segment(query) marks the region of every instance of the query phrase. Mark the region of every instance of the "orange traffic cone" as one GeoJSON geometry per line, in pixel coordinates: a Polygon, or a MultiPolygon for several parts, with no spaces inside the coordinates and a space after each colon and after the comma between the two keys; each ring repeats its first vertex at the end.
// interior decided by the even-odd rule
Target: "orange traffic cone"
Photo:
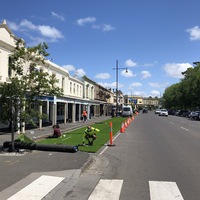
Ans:
{"type": "Polygon", "coordinates": [[[120,132],[123,133],[124,133],[124,123],[122,123],[121,126],[120,132]]]}

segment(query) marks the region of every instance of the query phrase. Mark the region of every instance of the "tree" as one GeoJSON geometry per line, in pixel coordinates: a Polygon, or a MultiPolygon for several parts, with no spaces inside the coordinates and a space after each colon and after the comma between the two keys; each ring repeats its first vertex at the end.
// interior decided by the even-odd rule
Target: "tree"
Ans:
{"type": "Polygon", "coordinates": [[[10,122],[11,126],[12,139],[11,139],[14,144],[14,132],[17,127],[17,123],[21,122],[20,123],[33,121],[33,116],[40,118],[44,117],[37,111],[31,108],[31,104],[40,102],[40,96],[62,96],[62,89],[61,89],[55,85],[58,81],[55,77],[55,75],[50,75],[41,68],[45,65],[45,58],[49,55],[47,52],[48,47],[45,43],[32,47],[26,47],[25,42],[20,38],[16,43],[16,45],[10,57],[9,67],[9,71],[11,71],[10,80],[7,82],[0,84],[0,103],[2,107],[0,121],[3,122],[10,122]]]}
{"type": "Polygon", "coordinates": [[[176,84],[171,85],[170,87],[166,88],[165,92],[163,95],[164,101],[167,107],[169,108],[188,109],[199,109],[200,107],[200,63],[193,68],[188,68],[184,73],[183,71],[184,78],[180,80],[180,82],[176,84]]]}

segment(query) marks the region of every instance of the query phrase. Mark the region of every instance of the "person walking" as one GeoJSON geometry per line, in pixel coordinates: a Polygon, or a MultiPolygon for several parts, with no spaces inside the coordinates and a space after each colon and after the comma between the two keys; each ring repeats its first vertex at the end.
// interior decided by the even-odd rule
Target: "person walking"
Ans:
{"type": "Polygon", "coordinates": [[[96,141],[97,135],[96,137],[96,133],[100,131],[99,129],[89,126],[86,127],[88,128],[86,128],[84,133],[83,136],[83,145],[85,145],[85,138],[88,142],[88,145],[92,146],[94,141],[95,139],[96,141]]]}
{"type": "Polygon", "coordinates": [[[85,110],[84,109],[82,114],[83,118],[83,121],[86,122],[87,120],[87,111],[85,110]]]}

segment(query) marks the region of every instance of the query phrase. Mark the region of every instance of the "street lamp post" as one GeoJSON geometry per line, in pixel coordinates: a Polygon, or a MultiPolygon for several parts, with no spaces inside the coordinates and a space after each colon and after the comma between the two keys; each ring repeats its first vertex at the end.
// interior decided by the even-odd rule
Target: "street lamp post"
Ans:
{"type": "Polygon", "coordinates": [[[118,70],[123,69],[127,70],[126,71],[127,74],[128,72],[127,68],[119,68],[118,65],[118,60],[116,60],[116,67],[112,69],[115,70],[116,70],[116,116],[118,116],[118,70]]]}

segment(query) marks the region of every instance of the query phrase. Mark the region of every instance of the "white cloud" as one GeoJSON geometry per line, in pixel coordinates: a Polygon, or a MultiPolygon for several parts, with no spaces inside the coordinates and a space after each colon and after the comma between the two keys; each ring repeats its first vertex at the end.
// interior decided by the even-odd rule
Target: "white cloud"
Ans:
{"type": "Polygon", "coordinates": [[[62,66],[65,70],[66,69],[69,71],[75,71],[77,69],[72,65],[64,65],[62,66]]]}
{"type": "Polygon", "coordinates": [[[32,23],[32,22],[25,19],[21,21],[19,25],[19,29],[20,27],[24,27],[31,30],[36,30],[37,28],[37,26],[32,23]]]}
{"type": "MultiPolygon", "coordinates": [[[[19,25],[13,22],[9,22],[9,25],[11,29],[18,31],[25,32],[27,33],[31,31],[35,31],[39,33],[42,37],[45,37],[49,39],[48,42],[54,42],[58,40],[56,39],[60,39],[64,38],[64,37],[60,31],[53,27],[46,25],[34,25],[31,21],[24,19],[19,24],[19,25]]],[[[40,38],[37,36],[32,36],[32,32],[30,38],[31,40],[36,39],[38,41],[42,41],[46,40],[44,38],[40,38]]]]}
{"type": "Polygon", "coordinates": [[[152,62],[154,63],[146,63],[142,66],[147,67],[151,67],[157,64],[157,61],[152,62]]]}
{"type": "Polygon", "coordinates": [[[63,16],[56,13],[52,11],[51,13],[53,17],[54,17],[62,21],[65,21],[65,18],[63,16]]]}
{"type": "Polygon", "coordinates": [[[152,90],[151,93],[152,96],[156,97],[157,95],[157,98],[160,94],[160,91],[154,90],[152,90]]]}
{"type": "Polygon", "coordinates": [[[110,78],[110,74],[108,73],[99,73],[101,74],[97,74],[95,77],[95,78],[102,79],[109,79],[110,78]]]}
{"type": "Polygon", "coordinates": [[[127,69],[128,70],[123,70],[121,71],[121,75],[128,78],[130,77],[134,77],[137,75],[133,74],[133,72],[131,70],[127,69]]]}
{"type": "Polygon", "coordinates": [[[128,67],[133,67],[137,66],[137,63],[136,63],[130,59],[129,59],[125,61],[125,65],[128,67]]]}
{"type": "Polygon", "coordinates": [[[94,17],[88,17],[86,18],[81,18],[77,20],[77,24],[81,26],[83,26],[88,23],[92,23],[96,21],[96,18],[94,17]]]}
{"type": "Polygon", "coordinates": [[[169,85],[169,83],[168,82],[164,83],[160,84],[162,83],[157,83],[149,82],[148,85],[152,87],[158,87],[156,88],[165,87],[169,85]]]}
{"type": "MultiPolygon", "coordinates": [[[[116,82],[110,83],[106,83],[98,82],[98,84],[99,84],[106,88],[111,88],[115,90],[116,88],[116,82]]],[[[124,85],[125,84],[122,84],[118,83],[118,89],[122,88],[124,85]]]]}
{"type": "Polygon", "coordinates": [[[144,96],[146,94],[142,91],[135,91],[134,90],[133,95],[140,96],[144,96]]]}
{"type": "Polygon", "coordinates": [[[195,27],[186,30],[186,32],[189,32],[190,36],[190,40],[200,40],[200,28],[197,26],[193,26],[195,27]]]}
{"type": "Polygon", "coordinates": [[[86,73],[82,68],[79,69],[77,69],[75,73],[77,76],[81,77],[87,74],[86,73]]]}
{"type": "Polygon", "coordinates": [[[109,24],[103,24],[103,29],[102,27],[103,31],[110,31],[115,30],[115,27],[114,27],[109,24]]]}
{"type": "Polygon", "coordinates": [[[188,63],[167,63],[166,65],[165,63],[164,69],[167,75],[168,76],[174,78],[183,78],[184,76],[183,77],[182,72],[185,72],[187,69],[188,68],[192,67],[192,65],[188,63]]]}
{"type": "Polygon", "coordinates": [[[20,30],[19,29],[19,26],[14,22],[8,21],[8,24],[11,30],[16,31],[20,30]]]}
{"type": "Polygon", "coordinates": [[[58,30],[56,28],[44,25],[40,26],[38,26],[38,29],[43,36],[55,39],[59,39],[63,38],[63,37],[62,33],[58,30]]]}
{"type": "Polygon", "coordinates": [[[151,73],[148,71],[141,71],[142,77],[143,79],[151,77],[151,73]]]}
{"type": "Polygon", "coordinates": [[[129,86],[133,87],[137,87],[142,86],[142,84],[138,82],[134,82],[129,86]]]}
{"type": "Polygon", "coordinates": [[[105,32],[115,30],[115,29],[116,28],[111,25],[107,24],[99,25],[96,24],[92,25],[92,28],[95,29],[99,29],[105,32]]]}

